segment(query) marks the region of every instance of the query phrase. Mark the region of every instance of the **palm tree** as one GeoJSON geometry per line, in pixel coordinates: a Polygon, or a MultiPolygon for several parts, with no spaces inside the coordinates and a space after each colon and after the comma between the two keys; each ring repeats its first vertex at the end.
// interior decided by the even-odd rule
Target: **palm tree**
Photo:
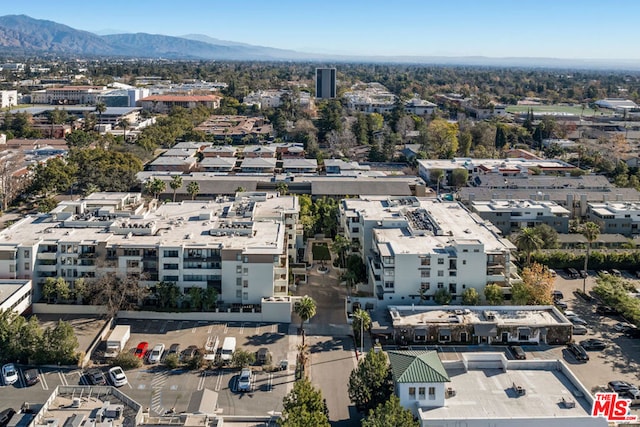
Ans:
{"type": "Polygon", "coordinates": [[[340,258],[340,263],[341,261],[340,267],[345,269],[346,265],[346,254],[351,248],[351,241],[342,235],[338,234],[334,239],[331,248],[333,252],[337,254],[340,258]]]}
{"type": "Polygon", "coordinates": [[[199,186],[198,182],[194,181],[191,181],[187,186],[187,191],[189,195],[190,193],[191,199],[192,200],[194,200],[196,196],[199,192],[199,186]]]}
{"type": "Polygon", "coordinates": [[[183,182],[182,176],[178,175],[174,175],[169,183],[169,185],[173,191],[173,202],[175,202],[177,190],[182,186],[183,182]]]}
{"type": "Polygon", "coordinates": [[[126,141],[126,132],[130,124],[128,119],[124,118],[118,122],[118,126],[122,128],[123,130],[123,139],[125,143],[126,141]]]}
{"type": "MultiPolygon", "coordinates": [[[[596,223],[592,222],[586,222],[581,226],[580,231],[587,241],[587,250],[585,258],[584,267],[585,272],[588,271],[588,263],[590,255],[591,244],[598,239],[600,232],[600,228],[596,223]]],[[[584,281],[583,279],[583,292],[586,292],[586,276],[584,281]]]]}
{"type": "Polygon", "coordinates": [[[280,195],[285,195],[288,193],[289,189],[288,184],[287,184],[284,182],[280,182],[276,185],[276,189],[280,195]]]}
{"type": "Polygon", "coordinates": [[[529,265],[530,263],[531,254],[535,251],[539,249],[543,246],[543,242],[536,232],[534,228],[525,228],[516,236],[515,243],[518,250],[526,254],[526,264],[529,265]]]}
{"type": "Polygon", "coordinates": [[[166,185],[164,181],[158,178],[153,178],[146,182],[144,186],[144,190],[148,193],[153,195],[153,197],[157,199],[160,193],[166,189],[166,185]]]}
{"type": "Polygon", "coordinates": [[[107,107],[106,104],[102,103],[98,103],[97,105],[96,103],[95,111],[97,111],[99,120],[98,119],[98,124],[102,124],[101,120],[102,116],[102,114],[106,111],[107,107]]]}
{"type": "Polygon", "coordinates": [[[306,321],[313,317],[316,313],[316,303],[312,298],[308,296],[304,296],[295,306],[294,311],[301,319],[300,330],[302,334],[303,342],[303,346],[305,341],[305,335],[303,326],[305,321],[306,321]]]}

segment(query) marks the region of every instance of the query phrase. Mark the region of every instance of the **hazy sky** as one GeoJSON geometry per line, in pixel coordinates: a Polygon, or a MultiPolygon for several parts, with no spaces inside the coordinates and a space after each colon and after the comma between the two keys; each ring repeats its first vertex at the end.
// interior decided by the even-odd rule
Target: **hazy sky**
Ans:
{"type": "Polygon", "coordinates": [[[220,39],[309,52],[369,55],[420,55],[516,57],[586,58],[640,60],[640,49],[637,45],[640,37],[640,1],[634,0],[349,0],[208,0],[127,0],[95,1],[65,0],[61,1],[41,0],[3,1],[0,14],[25,14],[35,18],[52,20],[79,29],[97,32],[107,29],[123,32],[141,32],[179,36],[191,33],[203,34],[220,39]]]}

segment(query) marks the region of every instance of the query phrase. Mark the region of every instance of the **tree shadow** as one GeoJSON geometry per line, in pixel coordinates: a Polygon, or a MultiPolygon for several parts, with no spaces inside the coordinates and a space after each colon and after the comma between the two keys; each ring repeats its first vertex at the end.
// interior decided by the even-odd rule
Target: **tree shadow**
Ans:
{"type": "Polygon", "coordinates": [[[287,335],[280,333],[269,333],[265,332],[260,335],[251,335],[246,337],[246,343],[255,346],[262,346],[272,344],[283,339],[287,335]]]}

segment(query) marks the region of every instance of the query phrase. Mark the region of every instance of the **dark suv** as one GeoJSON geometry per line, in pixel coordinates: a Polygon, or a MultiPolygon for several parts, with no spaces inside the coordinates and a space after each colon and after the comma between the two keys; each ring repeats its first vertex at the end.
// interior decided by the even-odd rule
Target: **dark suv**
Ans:
{"type": "Polygon", "coordinates": [[[580,345],[575,343],[572,343],[567,346],[568,351],[572,353],[576,360],[585,362],[589,360],[589,356],[584,348],[580,345]]]}
{"type": "Polygon", "coordinates": [[[515,358],[515,359],[522,360],[526,359],[526,354],[524,350],[523,350],[521,346],[509,346],[510,351],[512,352],[515,358]]]}
{"type": "Polygon", "coordinates": [[[8,408],[1,411],[0,412],[0,427],[4,427],[10,422],[11,418],[15,415],[16,411],[12,408],[8,408]]]}

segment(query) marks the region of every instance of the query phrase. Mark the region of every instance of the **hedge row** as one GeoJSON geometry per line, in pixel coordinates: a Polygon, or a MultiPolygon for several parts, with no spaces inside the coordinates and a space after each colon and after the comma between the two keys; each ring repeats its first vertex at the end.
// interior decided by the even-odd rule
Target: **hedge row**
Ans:
{"type": "MultiPolygon", "coordinates": [[[[640,270],[640,251],[610,252],[611,253],[595,252],[590,253],[588,268],[598,270],[602,269],[606,270],[611,269],[630,270],[635,271],[636,269],[640,270]]],[[[550,252],[537,252],[532,254],[531,261],[545,265],[551,268],[563,269],[564,268],[571,268],[582,269],[584,266],[585,253],[578,253],[558,251],[550,252]]]]}

